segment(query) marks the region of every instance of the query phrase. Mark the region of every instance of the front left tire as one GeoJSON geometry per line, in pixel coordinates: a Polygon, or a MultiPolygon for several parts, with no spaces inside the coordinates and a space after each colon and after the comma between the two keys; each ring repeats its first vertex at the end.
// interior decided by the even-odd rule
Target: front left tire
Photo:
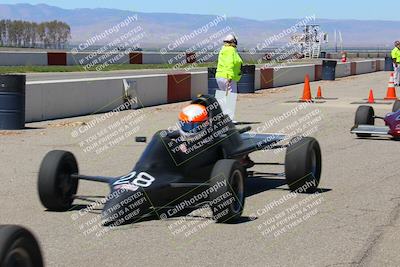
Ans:
{"type": "Polygon", "coordinates": [[[245,201],[245,183],[246,173],[245,171],[238,161],[230,159],[225,159],[217,161],[213,168],[210,181],[210,188],[217,188],[217,190],[212,190],[210,193],[209,198],[214,220],[219,223],[230,223],[238,220],[243,212],[245,201]]]}
{"type": "MultiPolygon", "coordinates": [[[[374,125],[375,121],[374,115],[375,117],[375,115],[373,107],[362,105],[364,106],[359,106],[356,112],[355,119],[355,126],[362,125],[374,125]]],[[[365,134],[357,133],[356,135],[359,137],[369,137],[372,135],[370,134],[365,134]]]]}
{"type": "Polygon", "coordinates": [[[400,110],[400,100],[396,100],[394,104],[393,105],[392,112],[398,112],[396,111],[400,110]]]}

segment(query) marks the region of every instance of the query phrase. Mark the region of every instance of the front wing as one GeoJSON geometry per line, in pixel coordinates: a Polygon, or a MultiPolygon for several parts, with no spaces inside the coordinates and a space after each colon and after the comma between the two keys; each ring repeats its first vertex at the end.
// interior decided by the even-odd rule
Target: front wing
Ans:
{"type": "Polygon", "coordinates": [[[386,126],[382,126],[366,125],[357,125],[352,128],[351,131],[352,134],[363,134],[382,135],[389,135],[390,128],[386,126]]]}

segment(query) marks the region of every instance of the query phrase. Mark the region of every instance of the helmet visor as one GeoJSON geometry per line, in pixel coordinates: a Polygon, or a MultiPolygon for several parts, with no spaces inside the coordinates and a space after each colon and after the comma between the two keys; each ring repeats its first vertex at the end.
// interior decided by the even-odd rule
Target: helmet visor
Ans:
{"type": "Polygon", "coordinates": [[[191,133],[197,133],[201,131],[204,127],[204,125],[203,127],[204,122],[185,122],[181,121],[181,128],[184,132],[191,133]]]}

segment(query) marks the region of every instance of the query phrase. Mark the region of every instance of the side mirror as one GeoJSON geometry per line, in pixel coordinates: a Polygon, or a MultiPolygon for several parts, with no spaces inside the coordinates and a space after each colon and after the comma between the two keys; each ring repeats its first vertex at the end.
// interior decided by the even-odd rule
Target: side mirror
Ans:
{"type": "Polygon", "coordinates": [[[146,143],[147,142],[147,138],[145,137],[135,137],[135,142],[142,143],[146,143]]]}

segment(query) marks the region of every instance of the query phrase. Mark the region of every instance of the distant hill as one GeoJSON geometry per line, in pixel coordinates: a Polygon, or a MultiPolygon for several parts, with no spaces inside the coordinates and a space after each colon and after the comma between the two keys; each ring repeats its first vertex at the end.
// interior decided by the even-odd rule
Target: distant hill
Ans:
{"type": "MultiPolygon", "coordinates": [[[[95,35],[101,33],[130,16],[137,14],[138,20],[125,28],[124,32],[140,25],[146,34],[141,44],[146,47],[161,47],[177,40],[183,35],[192,33],[216,18],[216,15],[198,15],[163,13],[146,13],[103,8],[89,9],[64,9],[44,4],[35,5],[25,4],[18,4],[12,5],[0,4],[0,19],[18,19],[39,22],[53,20],[60,20],[68,23],[72,29],[72,43],[78,44],[85,41],[95,35]]],[[[399,21],[374,21],[318,19],[313,23],[320,24],[323,30],[329,33],[329,38],[332,43],[334,30],[341,30],[345,46],[369,46],[373,47],[382,46],[391,46],[395,39],[400,39],[399,25],[399,21]]],[[[260,21],[235,17],[229,17],[209,30],[207,34],[200,34],[183,42],[180,47],[186,47],[199,42],[209,35],[229,26],[239,37],[241,46],[251,47],[271,36],[293,26],[300,19],[285,19],[260,21]]],[[[111,35],[95,43],[97,45],[111,41],[116,37],[111,35]]]]}

